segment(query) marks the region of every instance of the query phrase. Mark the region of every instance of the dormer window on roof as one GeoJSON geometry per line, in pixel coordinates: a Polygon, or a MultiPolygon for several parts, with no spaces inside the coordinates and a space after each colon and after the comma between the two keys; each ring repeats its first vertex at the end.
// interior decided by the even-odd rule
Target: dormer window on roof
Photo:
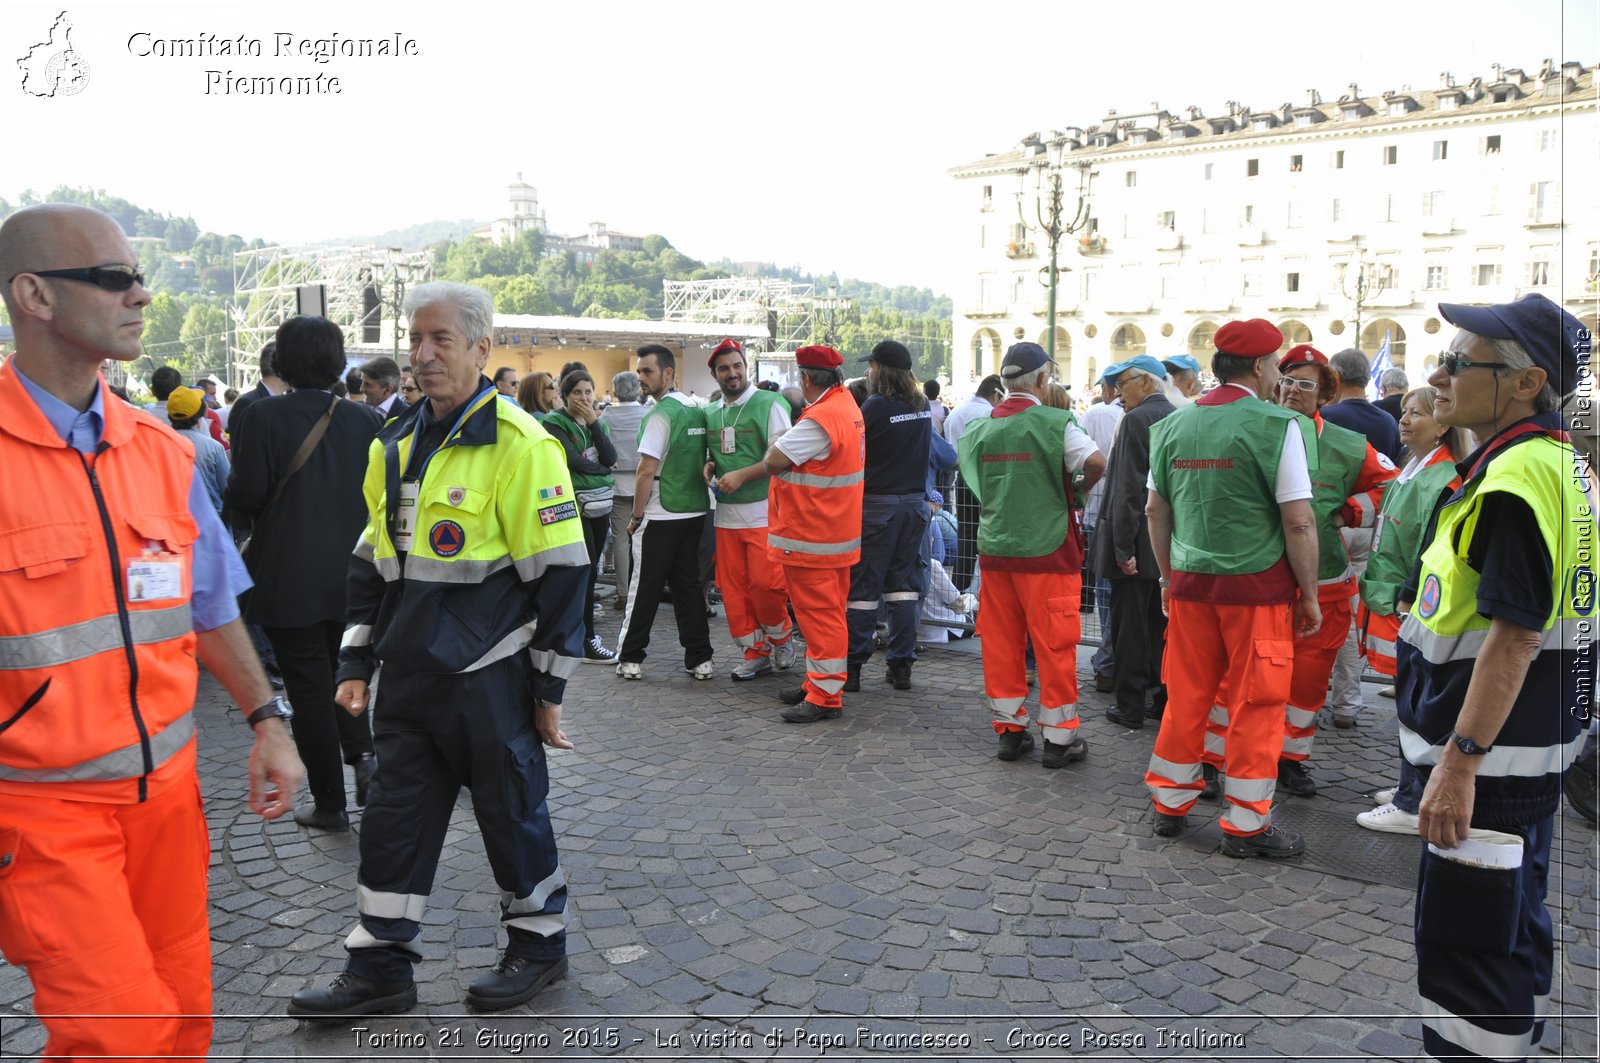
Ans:
{"type": "Polygon", "coordinates": [[[1387,112],[1390,117],[1403,117],[1417,106],[1415,100],[1407,95],[1389,96],[1387,112]]]}
{"type": "Polygon", "coordinates": [[[1341,101],[1341,116],[1343,120],[1350,121],[1358,120],[1373,113],[1372,109],[1359,99],[1341,101]]]}
{"type": "Polygon", "coordinates": [[[1460,106],[1463,94],[1459,91],[1440,92],[1437,98],[1437,108],[1441,111],[1455,110],[1460,106]]]}

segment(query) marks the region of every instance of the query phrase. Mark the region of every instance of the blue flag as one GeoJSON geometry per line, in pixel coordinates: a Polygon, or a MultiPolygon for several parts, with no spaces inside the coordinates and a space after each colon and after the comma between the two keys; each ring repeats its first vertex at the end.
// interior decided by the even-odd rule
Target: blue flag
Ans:
{"type": "Polygon", "coordinates": [[[1391,332],[1386,329],[1385,335],[1379,350],[1373,361],[1368,389],[1370,399],[1376,399],[1381,393],[1381,379],[1384,373],[1393,367],[1391,356],[1391,332]]]}

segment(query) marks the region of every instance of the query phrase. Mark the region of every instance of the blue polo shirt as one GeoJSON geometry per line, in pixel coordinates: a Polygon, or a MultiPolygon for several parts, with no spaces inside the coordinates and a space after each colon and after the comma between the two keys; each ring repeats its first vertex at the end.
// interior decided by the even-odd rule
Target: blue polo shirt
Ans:
{"type": "Polygon", "coordinates": [[[1401,448],[1397,420],[1365,398],[1344,400],[1322,407],[1319,412],[1325,420],[1360,434],[1378,451],[1399,466],[1401,448]]]}

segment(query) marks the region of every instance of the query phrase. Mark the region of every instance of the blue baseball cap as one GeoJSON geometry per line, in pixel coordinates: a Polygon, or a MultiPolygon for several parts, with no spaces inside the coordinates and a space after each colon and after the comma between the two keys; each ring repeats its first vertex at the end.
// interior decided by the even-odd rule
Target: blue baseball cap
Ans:
{"type": "Polygon", "coordinates": [[[1012,380],[1017,377],[1034,372],[1044,365],[1052,361],[1043,347],[1036,343],[1025,341],[1014,344],[1008,349],[1002,362],[1001,375],[1004,380],[1012,380]]]}
{"type": "Polygon", "coordinates": [[[1160,379],[1166,379],[1168,375],[1166,368],[1161,362],[1149,355],[1138,355],[1128,361],[1111,365],[1102,374],[1101,381],[1106,384],[1114,385],[1116,378],[1129,369],[1137,369],[1142,370],[1160,379]]]}
{"type": "Polygon", "coordinates": [[[1482,337],[1514,340],[1526,351],[1536,366],[1546,370],[1549,385],[1564,398],[1579,385],[1582,368],[1588,361],[1593,337],[1573,315],[1543,295],[1532,293],[1510,303],[1487,306],[1474,306],[1459,304],[1439,304],[1440,313],[1452,325],[1482,337]]]}
{"type": "Polygon", "coordinates": [[[1164,365],[1173,370],[1188,370],[1198,374],[1201,370],[1199,362],[1191,356],[1186,354],[1181,354],[1168,357],[1162,360],[1164,365]]]}

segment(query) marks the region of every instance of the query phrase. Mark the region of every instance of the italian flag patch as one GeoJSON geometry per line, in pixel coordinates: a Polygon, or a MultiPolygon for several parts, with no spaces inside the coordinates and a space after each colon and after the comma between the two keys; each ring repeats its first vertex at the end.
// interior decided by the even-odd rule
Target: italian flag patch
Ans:
{"type": "Polygon", "coordinates": [[[562,497],[564,493],[562,485],[556,485],[556,486],[540,489],[538,498],[542,501],[562,497]]]}

